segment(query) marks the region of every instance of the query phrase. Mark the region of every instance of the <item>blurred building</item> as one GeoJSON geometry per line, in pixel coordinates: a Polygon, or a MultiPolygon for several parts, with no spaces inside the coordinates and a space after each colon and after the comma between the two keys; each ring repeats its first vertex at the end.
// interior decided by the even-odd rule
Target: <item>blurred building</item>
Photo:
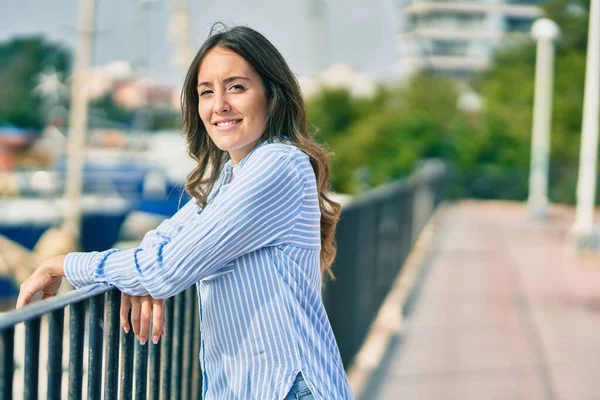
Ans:
{"type": "Polygon", "coordinates": [[[541,9],[537,6],[545,0],[399,0],[400,33],[399,38],[399,67],[404,75],[410,75],[418,71],[428,70],[460,78],[467,77],[476,71],[487,67],[494,50],[503,43],[521,39],[528,36],[534,20],[541,15],[541,9]]]}
{"type": "Polygon", "coordinates": [[[154,107],[177,108],[173,102],[173,97],[179,95],[178,89],[168,86],[162,85],[149,78],[141,78],[139,79],[119,82],[114,85],[113,100],[117,105],[125,108],[132,109],[148,107],[154,107]]]}
{"type": "Polygon", "coordinates": [[[323,69],[314,77],[308,77],[302,76],[298,77],[299,82],[305,99],[309,100],[320,93],[323,88],[343,88],[348,90],[353,97],[358,98],[368,98],[373,96],[376,91],[376,80],[364,71],[359,71],[345,64],[337,63],[323,69]]]}

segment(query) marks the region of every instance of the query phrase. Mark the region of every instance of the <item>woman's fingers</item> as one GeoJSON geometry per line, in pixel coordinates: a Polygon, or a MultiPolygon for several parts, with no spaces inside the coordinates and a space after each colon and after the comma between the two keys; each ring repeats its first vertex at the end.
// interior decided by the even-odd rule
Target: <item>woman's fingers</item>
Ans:
{"type": "Polygon", "coordinates": [[[16,308],[19,309],[30,303],[34,295],[43,290],[43,299],[54,296],[61,284],[62,278],[58,276],[54,276],[47,271],[47,269],[40,267],[28,278],[20,285],[19,295],[17,301],[16,308]]]}
{"type": "Polygon", "coordinates": [[[147,341],[148,339],[149,330],[152,317],[152,299],[149,295],[142,298],[141,305],[140,328],[138,335],[138,339],[143,346],[147,341]]]}
{"type": "Polygon", "coordinates": [[[43,286],[41,277],[38,277],[35,273],[21,284],[17,301],[16,308],[19,309],[29,304],[32,300],[33,296],[41,290],[43,286]]]}
{"type": "Polygon", "coordinates": [[[162,335],[166,335],[164,328],[166,315],[165,311],[164,300],[160,300],[154,299],[150,296],[131,296],[123,293],[121,302],[120,319],[123,329],[127,334],[132,329],[142,345],[146,344],[149,338],[150,326],[152,322],[152,341],[156,344],[162,335]],[[131,317],[129,317],[130,309],[131,311],[131,317]],[[131,318],[131,323],[129,322],[129,318],[131,318]]]}
{"type": "Polygon", "coordinates": [[[165,314],[164,301],[157,299],[153,299],[152,303],[153,311],[153,320],[152,339],[154,344],[157,344],[160,336],[164,334],[165,314]]]}
{"type": "Polygon", "coordinates": [[[121,299],[120,320],[121,324],[125,332],[129,333],[130,329],[129,318],[129,311],[131,307],[131,296],[127,295],[123,293],[121,299]]]}
{"type": "Polygon", "coordinates": [[[139,337],[140,328],[141,308],[141,298],[136,296],[132,296],[131,301],[131,322],[134,333],[139,337]]]}

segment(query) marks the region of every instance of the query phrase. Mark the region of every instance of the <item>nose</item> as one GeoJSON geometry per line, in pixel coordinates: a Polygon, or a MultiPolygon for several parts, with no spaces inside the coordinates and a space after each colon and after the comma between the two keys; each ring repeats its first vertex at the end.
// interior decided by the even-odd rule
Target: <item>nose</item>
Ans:
{"type": "Polygon", "coordinates": [[[229,104],[225,95],[221,94],[216,94],[215,96],[214,111],[215,113],[220,114],[230,112],[231,108],[229,104]]]}

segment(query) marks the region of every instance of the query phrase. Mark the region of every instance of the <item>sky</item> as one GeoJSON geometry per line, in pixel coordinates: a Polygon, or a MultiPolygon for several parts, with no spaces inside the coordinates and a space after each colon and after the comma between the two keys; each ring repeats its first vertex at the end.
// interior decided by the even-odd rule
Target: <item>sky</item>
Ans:
{"type": "MultiPolygon", "coordinates": [[[[191,35],[197,49],[207,36],[213,23],[219,21],[232,25],[242,24],[253,28],[264,34],[282,53],[295,73],[300,76],[312,76],[315,72],[315,41],[319,41],[327,64],[344,63],[367,73],[380,80],[396,77],[399,73],[395,69],[397,31],[397,11],[394,0],[324,0],[326,25],[323,39],[314,37],[308,17],[310,0],[259,0],[243,1],[237,0],[221,1],[189,0],[191,15],[191,35]]],[[[145,11],[143,21],[135,25],[137,0],[96,0],[97,20],[97,30],[93,53],[93,64],[100,67],[113,60],[133,61],[137,56],[147,59],[147,74],[159,82],[175,85],[181,83],[184,73],[169,62],[173,49],[173,42],[168,38],[169,6],[171,0],[151,0],[145,11]]],[[[78,11],[79,0],[0,0],[0,42],[12,37],[40,33],[52,40],[67,43],[73,50],[77,42],[78,11]]]]}

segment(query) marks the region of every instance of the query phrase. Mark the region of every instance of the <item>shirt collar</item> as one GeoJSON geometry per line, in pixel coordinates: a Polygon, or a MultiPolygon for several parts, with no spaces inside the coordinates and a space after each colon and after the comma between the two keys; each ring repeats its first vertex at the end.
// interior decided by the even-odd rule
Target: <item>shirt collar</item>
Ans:
{"type": "MultiPolygon", "coordinates": [[[[258,149],[264,146],[269,143],[279,143],[283,141],[278,138],[268,139],[263,141],[257,146],[249,153],[237,164],[234,167],[231,158],[226,162],[223,168],[223,175],[226,176],[232,171],[234,175],[243,168],[243,166],[254,152],[258,149]]],[[[284,136],[283,139],[284,142],[291,142],[287,136],[284,136]]]]}

